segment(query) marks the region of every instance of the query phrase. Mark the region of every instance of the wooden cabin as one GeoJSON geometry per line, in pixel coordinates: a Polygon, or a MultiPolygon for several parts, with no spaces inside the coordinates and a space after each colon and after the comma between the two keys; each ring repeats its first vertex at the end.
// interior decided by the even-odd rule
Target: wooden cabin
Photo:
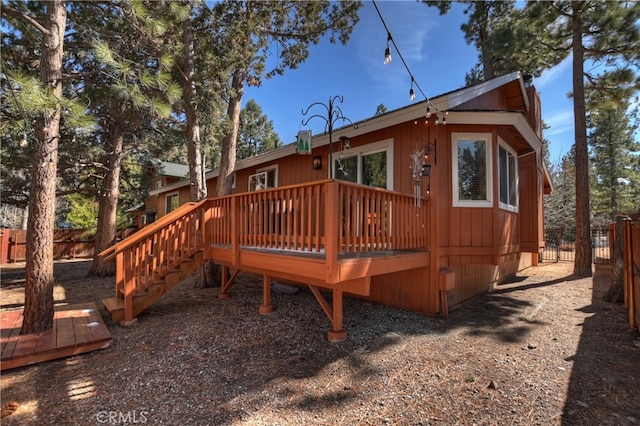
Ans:
{"type": "Polygon", "coordinates": [[[260,313],[271,312],[270,281],[275,278],[310,287],[332,324],[328,338],[336,342],[347,337],[342,322],[343,292],[387,305],[434,315],[447,315],[449,308],[492,288],[525,267],[536,265],[543,246],[543,195],[552,189],[542,160],[542,127],[540,98],[530,81],[525,81],[520,73],[514,73],[389,112],[311,139],[310,155],[300,155],[296,143],[236,163],[232,196],[215,197],[217,170],[206,173],[210,198],[191,204],[189,180],[181,180],[151,190],[144,212],[156,212],[158,220],[102,254],[118,258],[116,297],[104,301],[114,319],[129,321],[204,260],[211,259],[223,266],[220,297],[227,297],[235,276],[241,271],[263,276],[264,298],[260,313]],[[324,296],[331,291],[331,302],[324,296]]]}
{"type": "MultiPolygon", "coordinates": [[[[189,165],[163,161],[159,161],[156,165],[148,168],[148,175],[151,179],[151,191],[158,191],[172,184],[183,181],[189,177],[189,165]]],[[[163,215],[172,210],[176,209],[179,206],[177,197],[165,196],[165,204],[163,208],[151,207],[148,202],[129,211],[129,213],[134,213],[134,223],[139,229],[155,221],[159,215],[163,215]]]]}

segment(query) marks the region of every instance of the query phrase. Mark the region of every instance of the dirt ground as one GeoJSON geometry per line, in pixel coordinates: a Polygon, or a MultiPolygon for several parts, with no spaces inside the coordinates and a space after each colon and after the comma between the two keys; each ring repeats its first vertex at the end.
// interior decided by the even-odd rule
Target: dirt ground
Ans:
{"type": "MultiPolygon", "coordinates": [[[[261,299],[261,279],[241,274],[231,290],[231,299],[217,299],[218,288],[194,289],[192,279],[183,282],[141,316],[136,326],[124,329],[111,321],[99,302],[114,292],[114,278],[87,279],[88,261],[56,262],[56,303],[97,302],[114,338],[112,346],[101,351],[6,371],[1,376],[2,405],[15,401],[16,412],[2,419],[2,425],[75,425],[136,423],[182,425],[339,425],[409,424],[414,425],[631,425],[640,424],[640,341],[637,331],[630,331],[624,306],[601,301],[610,281],[610,269],[598,267],[593,278],[574,278],[571,263],[546,264],[525,270],[509,284],[501,285],[493,292],[464,303],[446,320],[390,308],[353,298],[345,300],[345,326],[350,336],[342,343],[330,343],[325,336],[330,324],[308,289],[292,295],[273,295],[276,311],[262,317],[258,312],[261,299]]],[[[24,265],[2,266],[1,309],[14,309],[23,306],[24,265]]]]}

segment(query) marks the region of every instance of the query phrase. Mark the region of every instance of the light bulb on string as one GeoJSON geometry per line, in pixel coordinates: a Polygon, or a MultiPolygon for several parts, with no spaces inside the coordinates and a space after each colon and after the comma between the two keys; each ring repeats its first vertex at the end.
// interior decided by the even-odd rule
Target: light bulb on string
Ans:
{"type": "Polygon", "coordinates": [[[388,32],[387,46],[385,50],[384,63],[385,65],[389,64],[392,60],[389,42],[392,40],[392,37],[390,33],[388,32]]]}
{"type": "Polygon", "coordinates": [[[427,106],[426,113],[426,117],[428,120],[431,116],[431,110],[430,106],[427,106]]]}
{"type": "Polygon", "coordinates": [[[413,86],[415,80],[414,79],[412,75],[411,82],[411,87],[409,93],[409,97],[410,101],[413,101],[415,98],[415,92],[413,86]]]}

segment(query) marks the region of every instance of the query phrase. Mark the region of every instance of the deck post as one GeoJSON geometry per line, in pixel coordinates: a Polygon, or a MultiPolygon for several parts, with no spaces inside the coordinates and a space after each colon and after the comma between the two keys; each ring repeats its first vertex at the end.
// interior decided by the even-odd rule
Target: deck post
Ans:
{"type": "Polygon", "coordinates": [[[133,302],[133,295],[135,288],[134,278],[132,276],[132,271],[124,265],[124,252],[118,252],[116,256],[116,278],[117,282],[122,282],[124,306],[124,320],[120,323],[126,326],[134,323],[133,302]]]}
{"type": "Polygon", "coordinates": [[[326,283],[336,283],[339,281],[338,274],[338,237],[340,232],[339,223],[340,218],[339,211],[340,198],[339,197],[339,184],[335,181],[331,181],[326,184],[325,213],[324,211],[325,229],[325,250],[327,275],[326,283]]]}
{"type": "Polygon", "coordinates": [[[238,196],[232,196],[231,199],[230,211],[231,213],[231,244],[233,252],[232,253],[232,265],[238,265],[240,256],[240,221],[238,203],[238,196]]]}
{"type": "Polygon", "coordinates": [[[271,302],[271,277],[265,274],[263,276],[263,304],[259,308],[259,312],[262,316],[273,312],[273,306],[271,302]]]}
{"type": "Polygon", "coordinates": [[[333,298],[332,321],[332,329],[328,333],[328,340],[331,342],[340,342],[345,340],[347,336],[347,332],[343,327],[343,294],[342,290],[338,289],[333,289],[333,298]]]}
{"type": "Polygon", "coordinates": [[[220,291],[218,295],[219,300],[220,299],[226,299],[230,297],[230,296],[227,290],[230,284],[231,280],[227,280],[228,274],[228,270],[229,270],[228,266],[223,265],[220,269],[221,269],[221,284],[220,291]]]}

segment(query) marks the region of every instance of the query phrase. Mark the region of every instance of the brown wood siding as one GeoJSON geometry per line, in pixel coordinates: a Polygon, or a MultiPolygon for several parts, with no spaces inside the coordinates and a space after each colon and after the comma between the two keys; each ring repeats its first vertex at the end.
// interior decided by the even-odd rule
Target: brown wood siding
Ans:
{"type": "Polygon", "coordinates": [[[499,218],[500,228],[502,231],[500,242],[500,255],[504,254],[516,252],[520,242],[520,236],[519,217],[518,213],[513,212],[501,209],[499,209],[499,218]]]}
{"type": "Polygon", "coordinates": [[[518,163],[519,175],[519,204],[520,224],[521,240],[520,242],[522,251],[536,253],[543,243],[543,230],[542,179],[542,175],[538,168],[536,153],[519,157],[518,163]]]}
{"type": "Polygon", "coordinates": [[[499,88],[493,90],[483,95],[470,100],[454,108],[454,110],[491,110],[526,111],[526,106],[523,100],[521,87],[519,81],[515,80],[499,88]]]}
{"type": "Polygon", "coordinates": [[[493,284],[498,279],[498,267],[490,264],[478,262],[474,262],[469,264],[457,264],[452,266],[455,276],[456,285],[454,290],[450,292],[449,305],[453,306],[479,294],[485,293],[490,290],[493,284]]]}
{"type": "Polygon", "coordinates": [[[425,267],[372,277],[371,284],[371,295],[365,299],[375,302],[408,310],[434,315],[438,313],[437,285],[431,283],[429,277],[430,267],[425,267]]]}
{"type": "Polygon", "coordinates": [[[529,100],[530,106],[529,110],[527,113],[527,118],[530,125],[538,137],[538,138],[542,139],[542,122],[541,103],[540,96],[533,86],[527,89],[527,95],[529,100]]]}

